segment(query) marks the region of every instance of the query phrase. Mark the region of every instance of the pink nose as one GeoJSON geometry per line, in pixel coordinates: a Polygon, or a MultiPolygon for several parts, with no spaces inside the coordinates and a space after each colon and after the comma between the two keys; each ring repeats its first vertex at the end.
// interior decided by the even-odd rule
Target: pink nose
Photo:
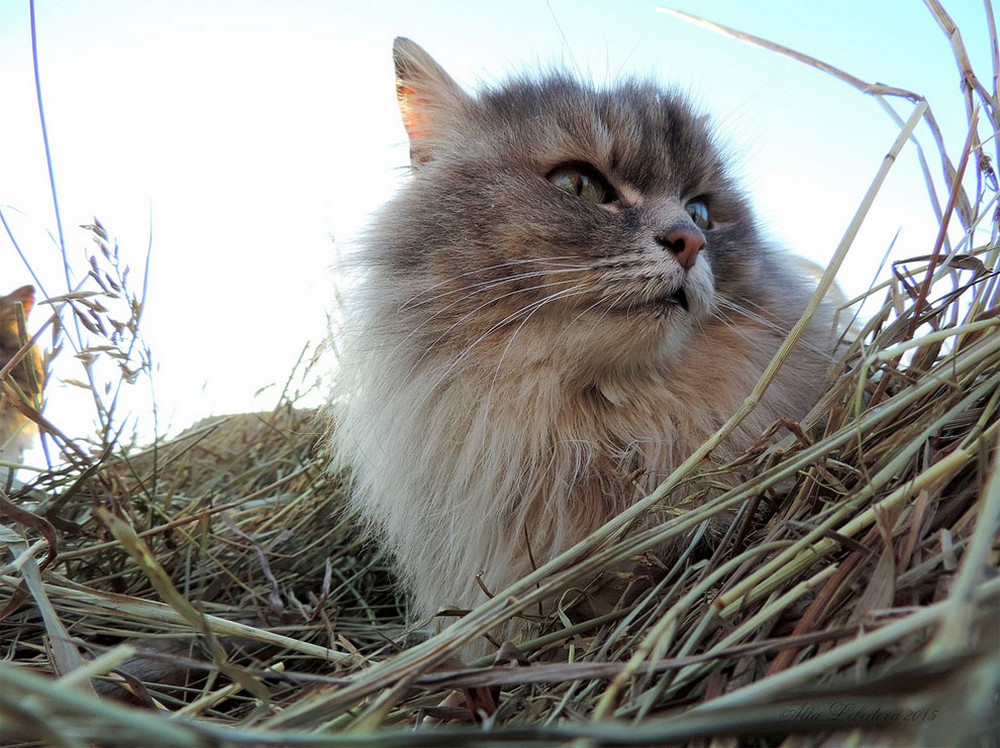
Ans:
{"type": "Polygon", "coordinates": [[[698,253],[705,247],[706,243],[705,237],[700,230],[694,227],[685,227],[673,231],[665,236],[659,235],[655,237],[657,242],[674,254],[680,265],[686,270],[690,270],[696,261],[698,253]]]}

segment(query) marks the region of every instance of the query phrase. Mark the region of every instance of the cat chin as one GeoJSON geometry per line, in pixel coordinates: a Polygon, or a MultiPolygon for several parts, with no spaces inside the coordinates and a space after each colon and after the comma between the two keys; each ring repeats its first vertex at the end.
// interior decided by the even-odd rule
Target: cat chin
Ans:
{"type": "Polygon", "coordinates": [[[598,385],[605,381],[616,380],[623,375],[632,376],[660,371],[684,360],[686,347],[698,328],[693,315],[679,310],[663,313],[654,310],[636,309],[620,315],[606,315],[601,324],[588,328],[580,327],[573,331],[567,330],[561,350],[554,359],[560,361],[570,380],[585,386],[598,385]]]}
{"type": "Polygon", "coordinates": [[[642,305],[615,310],[604,319],[609,321],[602,346],[595,346],[595,350],[603,350],[614,363],[616,369],[623,367],[630,369],[650,367],[659,369],[684,359],[686,345],[710,317],[713,306],[713,287],[710,277],[686,284],[681,295],[676,292],[642,305]]]}

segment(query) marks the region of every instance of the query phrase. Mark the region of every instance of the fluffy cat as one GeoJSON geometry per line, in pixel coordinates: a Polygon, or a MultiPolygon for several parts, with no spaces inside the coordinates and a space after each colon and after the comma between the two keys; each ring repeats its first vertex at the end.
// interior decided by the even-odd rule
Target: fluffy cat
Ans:
{"type": "MultiPolygon", "coordinates": [[[[10,398],[0,391],[0,462],[20,463],[24,452],[31,444],[37,432],[35,424],[17,409],[10,398]]],[[[15,307],[18,302],[22,305],[25,317],[29,314],[34,304],[34,287],[25,285],[6,296],[0,296],[0,369],[6,366],[21,349],[15,307]]],[[[40,393],[43,377],[40,356],[33,346],[25,353],[20,362],[9,372],[9,379],[31,401],[40,393]]],[[[0,483],[6,484],[8,469],[0,466],[0,483]]]]}
{"type": "MultiPolygon", "coordinates": [[[[429,616],[443,608],[471,608],[487,599],[475,576],[494,594],[563,551],[650,491],[725,421],[742,402],[803,310],[814,288],[794,263],[763,239],[750,206],[730,176],[707,123],[678,93],[636,80],[599,90],[558,72],[538,79],[523,76],[470,96],[418,45],[400,37],[394,46],[398,98],[410,143],[412,174],[405,187],[375,216],[357,255],[362,277],[349,296],[338,383],[331,405],[331,442],[335,466],[352,472],[353,502],[394,557],[417,616],[429,616]]],[[[828,363],[829,315],[825,312],[767,392],[766,398],[712,458],[723,461],[740,453],[776,419],[801,417],[816,400],[828,363]]]]}

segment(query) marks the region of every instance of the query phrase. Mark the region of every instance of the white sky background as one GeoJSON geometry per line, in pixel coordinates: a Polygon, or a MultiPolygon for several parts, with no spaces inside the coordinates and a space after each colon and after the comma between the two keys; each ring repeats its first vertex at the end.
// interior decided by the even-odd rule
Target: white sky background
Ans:
{"type": "MultiPolygon", "coordinates": [[[[175,432],[206,415],[271,408],[304,345],[321,340],[332,303],[336,251],[393,192],[409,159],[394,97],[391,46],[394,35],[407,35],[426,48],[462,85],[498,80],[508,72],[560,63],[584,71],[600,83],[630,72],[681,85],[710,113],[739,157],[740,175],[773,233],[796,251],[826,264],[898,130],[875,100],[816,70],[657,13],[656,2],[585,2],[581,0],[458,2],[262,2],[211,0],[164,2],[39,0],[36,7],[41,83],[68,252],[80,277],[88,237],[76,227],[97,216],[116,239],[137,282],[151,241],[151,278],[142,330],[154,356],[159,429],[175,432]]],[[[956,68],[946,39],[920,2],[853,0],[835,3],[801,0],[670,2],[660,1],[809,53],[856,75],[926,94],[940,122],[955,161],[967,133],[956,68]]],[[[1,0],[0,10],[0,207],[46,294],[65,292],[34,88],[27,1],[1,0]]],[[[906,148],[853,250],[841,284],[862,291],[898,230],[895,259],[929,253],[935,229],[913,148],[906,148]]],[[[946,2],[962,32],[981,79],[988,80],[991,66],[981,3],[970,0],[946,2]]],[[[92,409],[56,380],[48,388],[48,416],[71,435],[86,435],[92,409]]],[[[6,236],[0,232],[0,294],[34,280],[6,236]]],[[[153,436],[147,401],[138,393],[128,400],[143,439],[153,436]]],[[[81,376],[65,353],[56,376],[81,376]]]]}

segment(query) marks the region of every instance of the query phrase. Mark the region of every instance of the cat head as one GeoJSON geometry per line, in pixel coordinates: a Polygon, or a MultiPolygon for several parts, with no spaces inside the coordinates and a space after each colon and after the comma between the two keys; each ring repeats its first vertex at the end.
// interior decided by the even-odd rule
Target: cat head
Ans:
{"type": "Polygon", "coordinates": [[[471,354],[475,348],[532,351],[536,359],[549,355],[576,357],[590,367],[662,364],[678,356],[686,340],[711,321],[723,300],[736,303],[752,302],[762,249],[751,211],[728,173],[706,118],[696,114],[682,95],[647,82],[629,81],[601,90],[559,72],[539,78],[520,77],[470,96],[417,44],[399,37],[394,46],[397,96],[410,144],[412,177],[382,213],[368,236],[366,262],[377,277],[372,281],[411,340],[428,348],[471,354]]]}
{"type": "MultiPolygon", "coordinates": [[[[32,310],[35,300],[33,287],[29,285],[19,288],[6,296],[0,296],[0,368],[6,365],[21,349],[21,340],[17,324],[16,307],[17,302],[23,305],[23,310],[26,317],[32,310]]],[[[12,376],[24,392],[31,396],[37,394],[44,379],[40,358],[36,349],[32,346],[22,360],[24,365],[15,367],[12,372],[12,376]]]]}
{"type": "Polygon", "coordinates": [[[6,296],[0,296],[0,333],[4,338],[5,345],[8,337],[12,337],[11,344],[16,343],[17,333],[15,305],[18,301],[22,304],[25,317],[29,314],[34,305],[34,288],[30,285],[19,288],[6,296]]]}

